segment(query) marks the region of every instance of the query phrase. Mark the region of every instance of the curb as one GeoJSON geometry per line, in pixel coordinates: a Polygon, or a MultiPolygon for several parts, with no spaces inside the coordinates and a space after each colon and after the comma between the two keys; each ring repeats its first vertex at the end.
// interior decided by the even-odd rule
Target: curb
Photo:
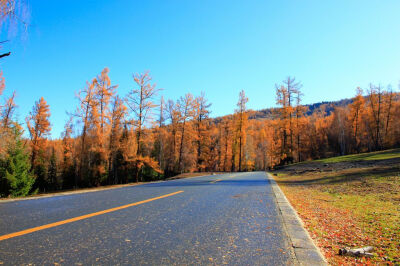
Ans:
{"type": "Polygon", "coordinates": [[[328,265],[324,257],[320,251],[316,246],[308,233],[304,227],[301,220],[274,179],[273,179],[269,173],[265,173],[270,182],[271,186],[276,198],[278,208],[281,213],[283,219],[284,227],[285,228],[294,251],[296,259],[300,265],[328,265]]]}

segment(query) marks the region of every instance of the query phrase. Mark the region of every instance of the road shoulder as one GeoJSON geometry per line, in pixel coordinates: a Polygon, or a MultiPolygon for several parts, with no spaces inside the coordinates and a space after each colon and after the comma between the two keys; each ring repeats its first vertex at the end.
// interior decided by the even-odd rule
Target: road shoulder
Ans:
{"type": "Polygon", "coordinates": [[[201,177],[218,175],[223,173],[206,172],[208,173],[202,173],[191,175],[191,173],[184,175],[179,175],[174,177],[152,181],[142,182],[138,182],[123,184],[108,185],[95,187],[85,188],[80,188],[61,191],[57,191],[46,193],[42,193],[34,195],[30,195],[25,197],[7,198],[0,198],[0,204],[3,203],[19,201],[40,199],[54,197],[70,195],[88,193],[121,188],[128,187],[137,186],[147,184],[165,182],[181,179],[194,178],[201,177]]]}
{"type": "Polygon", "coordinates": [[[319,250],[314,243],[308,233],[304,227],[302,222],[282,191],[281,190],[276,182],[269,173],[265,173],[270,182],[271,186],[276,198],[278,208],[281,214],[283,219],[284,227],[288,235],[290,243],[292,246],[297,260],[300,265],[327,265],[327,263],[321,252],[319,250]]]}

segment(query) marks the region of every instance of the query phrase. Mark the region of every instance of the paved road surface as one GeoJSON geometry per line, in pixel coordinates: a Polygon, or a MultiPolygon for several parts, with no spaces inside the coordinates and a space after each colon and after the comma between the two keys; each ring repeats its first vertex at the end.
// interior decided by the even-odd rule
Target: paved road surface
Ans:
{"type": "Polygon", "coordinates": [[[0,238],[12,233],[77,217],[137,202],[139,205],[132,206],[80,220],[6,239],[0,240],[0,264],[33,264],[42,265],[58,263],[67,265],[76,264],[86,264],[177,265],[220,264],[239,265],[292,265],[291,254],[287,239],[283,231],[281,218],[278,213],[273,193],[268,180],[262,172],[249,173],[230,174],[184,179],[86,193],[20,201],[0,203],[0,238]],[[183,192],[148,202],[139,202],[179,191],[183,192]]]}

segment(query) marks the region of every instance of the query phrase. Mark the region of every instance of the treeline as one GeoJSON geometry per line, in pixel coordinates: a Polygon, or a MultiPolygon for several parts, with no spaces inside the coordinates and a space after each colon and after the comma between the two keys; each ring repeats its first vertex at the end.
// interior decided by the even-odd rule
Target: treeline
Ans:
{"type": "MultiPolygon", "coordinates": [[[[75,111],[71,112],[60,139],[49,140],[51,128],[50,119],[50,108],[43,97],[39,99],[26,119],[28,138],[23,137],[23,128],[15,119],[13,114],[16,108],[14,92],[1,106],[0,145],[0,196],[22,196],[39,191],[47,191],[162,179],[179,173],[198,171],[242,171],[265,170],[284,164],[338,155],[378,150],[400,146],[400,107],[399,94],[393,92],[390,87],[386,90],[379,86],[370,85],[365,94],[360,87],[349,105],[335,108],[328,113],[324,110],[307,115],[307,107],[301,104],[301,84],[290,77],[275,87],[278,107],[273,119],[249,119],[254,112],[246,108],[248,100],[244,91],[240,92],[236,110],[234,114],[214,119],[209,117],[211,105],[204,94],[194,96],[189,93],[175,101],[164,100],[149,73],[133,74],[133,87],[126,96],[118,96],[116,85],[112,84],[108,74],[110,70],[106,68],[77,94],[78,103],[75,111]]],[[[0,81],[0,93],[4,91],[5,85],[2,75],[0,81]]]]}

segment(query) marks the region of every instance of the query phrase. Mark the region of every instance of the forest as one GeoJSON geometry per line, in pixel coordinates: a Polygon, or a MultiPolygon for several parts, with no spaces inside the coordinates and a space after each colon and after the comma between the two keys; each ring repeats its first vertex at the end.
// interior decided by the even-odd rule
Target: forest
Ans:
{"type": "MultiPolygon", "coordinates": [[[[181,173],[192,172],[225,172],[266,170],[297,162],[340,155],[394,148],[400,146],[400,108],[400,95],[389,86],[385,88],[371,84],[367,89],[356,88],[355,96],[340,107],[332,104],[313,105],[313,111],[306,105],[302,105],[302,84],[290,76],[275,86],[277,108],[269,109],[269,117],[260,116],[260,112],[247,109],[248,99],[242,89],[234,114],[216,118],[211,117],[211,106],[204,92],[196,96],[188,93],[176,100],[164,99],[149,72],[133,74],[132,87],[127,95],[118,95],[118,86],[110,80],[108,67],[101,72],[77,93],[76,109],[71,112],[59,139],[51,139],[51,108],[43,97],[37,100],[25,120],[25,124],[18,122],[14,116],[17,107],[15,91],[2,101],[0,112],[0,192],[2,197],[17,197],[42,192],[164,179],[181,173]]],[[[0,96],[6,88],[5,78],[0,74],[0,96]]]]}

